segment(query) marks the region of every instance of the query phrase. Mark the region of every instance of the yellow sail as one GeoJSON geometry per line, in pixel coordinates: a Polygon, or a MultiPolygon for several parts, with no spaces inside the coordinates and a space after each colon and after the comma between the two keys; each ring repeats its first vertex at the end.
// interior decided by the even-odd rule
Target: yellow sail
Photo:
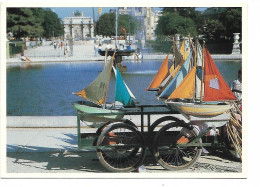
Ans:
{"type": "Polygon", "coordinates": [[[194,97],[195,89],[195,81],[196,67],[195,65],[192,69],[183,80],[181,83],[173,92],[168,98],[169,99],[183,98],[184,99],[190,99],[194,97]]]}

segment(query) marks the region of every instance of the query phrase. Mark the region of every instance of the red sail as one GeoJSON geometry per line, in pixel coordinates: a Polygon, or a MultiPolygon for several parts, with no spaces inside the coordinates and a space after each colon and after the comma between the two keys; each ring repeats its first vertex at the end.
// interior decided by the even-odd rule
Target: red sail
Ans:
{"type": "Polygon", "coordinates": [[[204,85],[205,83],[204,97],[204,101],[219,101],[232,100],[236,100],[236,98],[223,78],[217,68],[209,52],[206,48],[204,48],[205,64],[205,80],[204,85]]]}

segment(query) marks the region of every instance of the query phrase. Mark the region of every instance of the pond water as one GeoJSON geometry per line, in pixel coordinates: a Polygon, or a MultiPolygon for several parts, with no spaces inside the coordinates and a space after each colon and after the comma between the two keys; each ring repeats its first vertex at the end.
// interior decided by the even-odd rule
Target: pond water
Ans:
{"type": "MultiPolygon", "coordinates": [[[[80,91],[96,78],[103,68],[104,64],[103,62],[87,62],[83,63],[66,63],[42,64],[12,67],[7,68],[7,116],[69,116],[76,115],[76,112],[70,103],[77,101],[84,100],[79,97],[72,94],[72,92],[80,91]]],[[[141,104],[163,104],[156,99],[156,93],[145,91],[163,61],[143,61],[141,62],[123,62],[122,65],[127,65],[127,72],[122,73],[122,77],[136,97],[137,101],[141,104]]],[[[224,78],[229,85],[237,76],[238,69],[242,66],[241,61],[215,61],[218,68],[224,78]]],[[[113,102],[115,85],[115,79],[114,74],[112,74],[107,99],[108,102],[113,102]]]]}

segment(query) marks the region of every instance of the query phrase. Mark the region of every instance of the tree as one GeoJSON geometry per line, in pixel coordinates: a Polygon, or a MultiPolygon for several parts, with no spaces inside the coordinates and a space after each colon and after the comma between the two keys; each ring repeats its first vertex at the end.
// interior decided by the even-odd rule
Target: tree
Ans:
{"type": "MultiPolygon", "coordinates": [[[[119,15],[118,22],[118,29],[120,29],[122,27],[124,27],[128,33],[130,33],[132,35],[136,34],[137,32],[140,28],[140,22],[137,21],[133,16],[129,15],[119,15]]],[[[121,31],[119,30],[119,34],[124,34],[123,31],[121,31]]]]}
{"type": "Polygon", "coordinates": [[[41,19],[38,19],[36,13],[35,15],[35,10],[34,10],[30,8],[7,8],[7,32],[12,32],[16,38],[25,37],[29,36],[34,37],[41,36],[43,33],[43,29],[41,23],[42,25],[41,19]]]}
{"type": "Polygon", "coordinates": [[[95,29],[97,33],[97,34],[107,36],[111,36],[115,35],[115,13],[106,13],[101,16],[100,17],[97,22],[96,25],[96,29],[95,29]]]}
{"type": "Polygon", "coordinates": [[[44,34],[45,37],[50,37],[54,36],[55,37],[60,36],[64,34],[64,28],[62,24],[60,19],[58,18],[57,14],[49,9],[45,9],[44,20],[43,24],[44,34]]]}
{"type": "Polygon", "coordinates": [[[7,11],[7,32],[12,32],[16,38],[26,37],[28,36],[33,38],[34,37],[43,37],[41,36],[49,37],[54,35],[55,36],[59,36],[64,34],[64,29],[60,19],[58,18],[57,14],[53,12],[49,9],[35,8],[8,8],[7,11]]]}
{"type": "Polygon", "coordinates": [[[196,26],[193,20],[190,18],[185,17],[181,16],[176,12],[165,12],[159,19],[157,27],[155,31],[156,35],[160,37],[161,36],[166,36],[178,34],[186,35],[186,37],[189,33],[191,36],[195,36],[197,35],[196,26]]]}
{"type": "MultiPolygon", "coordinates": [[[[96,24],[96,29],[95,29],[97,33],[98,34],[106,36],[114,36],[116,35],[115,26],[116,17],[115,13],[106,13],[101,16],[100,17],[96,24]]],[[[128,33],[135,34],[140,27],[140,24],[133,16],[129,15],[119,15],[118,18],[118,34],[125,34],[119,29],[122,27],[124,27],[128,33]]]]}
{"type": "Polygon", "coordinates": [[[222,23],[218,20],[209,20],[203,25],[202,29],[201,29],[205,39],[211,41],[215,41],[223,39],[225,35],[225,28],[222,23]]]}
{"type": "Polygon", "coordinates": [[[225,40],[229,40],[228,42],[232,41],[233,39],[232,40],[233,33],[242,33],[242,12],[241,8],[227,8],[223,7],[221,8],[213,7],[215,8],[210,8],[206,9],[203,13],[203,18],[204,16],[205,23],[200,29],[202,32],[205,37],[206,35],[206,39],[211,40],[219,41],[224,39],[225,40]]]}
{"type": "MultiPolygon", "coordinates": [[[[220,17],[220,21],[224,24],[223,25],[226,29],[225,35],[230,38],[233,38],[233,33],[242,33],[242,9],[240,8],[228,8],[226,12],[220,17]]],[[[242,37],[242,34],[241,35],[242,37]]]]}
{"type": "Polygon", "coordinates": [[[166,12],[173,13],[173,12],[177,13],[181,16],[186,17],[184,18],[189,18],[193,20],[196,26],[196,30],[199,31],[199,29],[203,24],[203,17],[201,12],[196,10],[195,7],[165,7],[167,8],[163,8],[163,12],[166,13],[166,12]]]}

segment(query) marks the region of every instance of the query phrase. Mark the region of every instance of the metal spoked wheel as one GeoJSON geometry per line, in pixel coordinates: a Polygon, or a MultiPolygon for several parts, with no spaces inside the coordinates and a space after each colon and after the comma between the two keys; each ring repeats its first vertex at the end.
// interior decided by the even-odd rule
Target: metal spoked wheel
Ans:
{"type": "MultiPolygon", "coordinates": [[[[186,146],[184,145],[190,142],[199,135],[195,129],[191,129],[187,127],[183,124],[179,124],[175,122],[166,125],[159,130],[154,139],[153,148],[153,153],[158,163],[163,167],[169,170],[178,170],[185,169],[192,166],[199,158],[201,154],[201,148],[197,146],[186,146]]],[[[201,138],[195,142],[198,143],[202,143],[201,138]]]]}
{"type": "Polygon", "coordinates": [[[130,125],[123,123],[119,123],[113,125],[105,130],[99,137],[96,145],[100,147],[97,150],[97,155],[99,159],[101,164],[108,170],[114,172],[129,172],[134,170],[139,167],[143,160],[145,156],[145,144],[144,139],[141,133],[134,127],[130,125]]]}

